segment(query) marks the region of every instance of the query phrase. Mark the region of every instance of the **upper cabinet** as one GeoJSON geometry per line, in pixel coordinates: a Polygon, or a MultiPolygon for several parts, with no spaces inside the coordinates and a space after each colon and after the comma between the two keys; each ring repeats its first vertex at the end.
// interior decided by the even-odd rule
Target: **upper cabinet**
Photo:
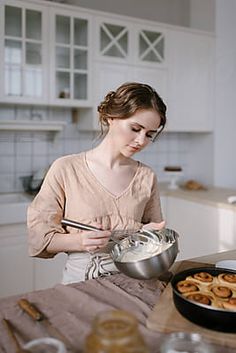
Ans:
{"type": "Polygon", "coordinates": [[[46,39],[47,33],[46,29],[47,21],[46,13],[45,9],[34,4],[31,4],[7,1],[7,4],[1,4],[0,34],[0,74],[2,81],[0,88],[0,101],[4,102],[25,103],[41,103],[46,101],[48,95],[46,77],[47,79],[46,39]]]}
{"type": "Polygon", "coordinates": [[[51,26],[50,30],[52,34],[51,43],[52,43],[51,52],[51,70],[50,70],[52,86],[51,93],[51,102],[56,105],[88,106],[90,104],[89,100],[91,95],[90,80],[91,71],[90,58],[90,39],[91,35],[90,30],[90,20],[89,16],[84,16],[78,13],[61,10],[53,9],[51,12],[51,26]]]}
{"type": "Polygon", "coordinates": [[[214,36],[207,33],[157,23],[145,20],[102,12],[59,3],[33,0],[27,1],[2,0],[0,7],[0,75],[2,79],[0,87],[0,102],[7,103],[39,104],[80,108],[79,117],[79,128],[88,130],[97,129],[97,106],[108,91],[115,89],[124,82],[135,81],[150,84],[157,91],[167,104],[168,121],[166,131],[193,132],[209,132],[213,130],[214,74],[214,36]]]}
{"type": "Polygon", "coordinates": [[[96,51],[94,65],[94,82],[95,100],[96,106],[104,97],[107,92],[115,89],[124,82],[133,81],[145,83],[149,84],[155,88],[159,94],[166,98],[167,78],[166,53],[165,54],[166,32],[164,29],[157,26],[152,26],[148,23],[144,22],[140,24],[133,19],[133,21],[126,21],[110,16],[108,17],[97,17],[96,26],[96,51]]]}
{"type": "Polygon", "coordinates": [[[143,24],[135,23],[134,28],[134,51],[135,55],[134,60],[134,73],[133,77],[134,81],[146,83],[152,86],[165,101],[167,100],[167,90],[168,68],[167,64],[168,62],[166,49],[168,41],[168,31],[163,27],[156,25],[151,24],[146,22],[141,23],[143,24]]]}
{"type": "Polygon", "coordinates": [[[1,6],[0,36],[1,40],[0,45],[0,72],[4,82],[0,89],[0,101],[17,103],[74,106],[91,106],[91,86],[90,82],[91,70],[91,59],[90,55],[91,41],[90,17],[85,15],[79,11],[77,12],[49,4],[42,6],[26,2],[12,1],[4,1],[1,6]]]}
{"type": "Polygon", "coordinates": [[[104,18],[97,17],[96,22],[96,57],[98,60],[102,60],[120,63],[130,63],[132,59],[131,54],[131,28],[130,24],[125,21],[109,18],[104,17],[104,18]]]}
{"type": "Polygon", "coordinates": [[[134,59],[136,64],[145,66],[149,65],[154,66],[159,66],[164,65],[165,67],[166,61],[166,39],[167,41],[166,31],[162,28],[155,25],[152,26],[147,23],[142,25],[135,24],[135,41],[134,43],[136,47],[135,50],[135,57],[134,59]]]}
{"type": "Polygon", "coordinates": [[[170,131],[190,131],[205,132],[212,131],[213,127],[213,100],[214,88],[213,84],[214,66],[214,37],[208,34],[177,29],[175,30],[169,30],[168,57],[168,91],[167,95],[168,111],[168,120],[167,129],[170,131]]]}

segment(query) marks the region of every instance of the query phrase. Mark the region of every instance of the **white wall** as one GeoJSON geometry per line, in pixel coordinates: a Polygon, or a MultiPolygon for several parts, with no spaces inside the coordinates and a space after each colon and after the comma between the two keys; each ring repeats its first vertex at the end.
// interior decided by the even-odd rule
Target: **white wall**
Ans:
{"type": "Polygon", "coordinates": [[[214,172],[216,185],[236,188],[236,161],[235,157],[236,145],[236,42],[235,38],[236,32],[236,0],[230,0],[224,1],[220,0],[216,0],[216,87],[216,99],[215,122],[215,167],[214,172]]]}
{"type": "Polygon", "coordinates": [[[120,14],[147,19],[160,22],[203,30],[214,32],[215,20],[214,10],[215,8],[215,0],[146,0],[145,2],[142,0],[101,0],[97,1],[91,0],[51,0],[54,1],[63,2],[88,8],[120,14]]]}
{"type": "Polygon", "coordinates": [[[88,8],[125,15],[133,17],[137,17],[171,24],[176,25],[184,26],[189,27],[189,7],[190,5],[189,0],[145,0],[147,1],[139,0],[72,0],[65,0],[64,2],[88,8]]]}
{"type": "Polygon", "coordinates": [[[189,135],[189,150],[187,162],[189,173],[189,178],[194,179],[200,182],[204,185],[212,185],[214,178],[214,142],[213,144],[214,135],[206,133],[198,134],[194,133],[189,135]]]}
{"type": "Polygon", "coordinates": [[[193,28],[214,32],[215,28],[215,0],[190,0],[189,13],[189,26],[193,28]]]}

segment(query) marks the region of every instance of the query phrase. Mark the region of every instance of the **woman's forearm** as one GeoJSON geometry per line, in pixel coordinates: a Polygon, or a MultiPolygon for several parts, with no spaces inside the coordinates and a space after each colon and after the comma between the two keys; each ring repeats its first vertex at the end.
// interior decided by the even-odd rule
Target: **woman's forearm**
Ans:
{"type": "Polygon", "coordinates": [[[103,247],[108,243],[111,233],[110,231],[82,231],[77,233],[55,234],[48,245],[46,249],[48,253],[68,252],[87,251],[91,251],[96,250],[103,247]]]}
{"type": "Polygon", "coordinates": [[[81,251],[82,251],[81,246],[80,235],[79,233],[75,233],[71,234],[71,233],[62,234],[56,233],[52,238],[46,249],[48,253],[68,252],[81,251]]]}

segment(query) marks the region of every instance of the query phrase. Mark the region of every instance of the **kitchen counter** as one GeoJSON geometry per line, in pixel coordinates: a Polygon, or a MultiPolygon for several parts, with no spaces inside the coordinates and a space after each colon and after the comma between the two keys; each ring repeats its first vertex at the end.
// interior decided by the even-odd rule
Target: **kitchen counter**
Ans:
{"type": "Polygon", "coordinates": [[[178,187],[180,188],[174,190],[168,189],[168,183],[159,183],[160,191],[160,196],[171,196],[171,197],[183,199],[195,202],[202,203],[216,207],[230,209],[236,212],[236,204],[230,204],[227,200],[229,196],[236,196],[236,190],[232,189],[223,188],[215,187],[209,187],[205,190],[187,190],[182,187],[178,187]]]}
{"type": "MultiPolygon", "coordinates": [[[[148,328],[146,319],[150,318],[156,305],[160,299],[165,293],[166,281],[170,280],[170,276],[165,276],[162,281],[154,280],[138,280],[130,278],[122,274],[119,274],[111,276],[90,280],[65,286],[60,284],[46,290],[36,291],[12,297],[0,299],[0,353],[11,353],[15,351],[14,345],[3,326],[2,321],[4,317],[11,321],[14,326],[16,334],[21,344],[35,338],[49,335],[49,328],[41,322],[35,322],[22,311],[16,303],[21,298],[26,298],[38,307],[46,316],[51,324],[66,336],[70,344],[70,353],[82,352],[85,338],[90,331],[92,321],[97,313],[105,310],[116,309],[121,309],[126,310],[132,313],[137,317],[139,324],[139,328],[149,347],[151,353],[159,353],[159,349],[161,341],[165,335],[167,331],[158,331],[148,328]]],[[[228,336],[233,341],[235,337],[235,334],[216,333],[213,331],[214,336],[221,336],[222,340],[220,344],[213,342],[214,353],[234,353],[235,349],[227,343],[228,336]]],[[[236,256],[236,251],[219,254],[220,258],[231,259],[236,256]]],[[[175,264],[170,270],[174,273],[182,265],[186,264],[186,260],[175,264]]],[[[213,265],[218,259],[218,254],[212,254],[211,259],[213,265]]],[[[195,263],[201,262],[201,259],[197,259],[195,263]]],[[[190,267],[194,262],[188,262],[190,267]]]]}

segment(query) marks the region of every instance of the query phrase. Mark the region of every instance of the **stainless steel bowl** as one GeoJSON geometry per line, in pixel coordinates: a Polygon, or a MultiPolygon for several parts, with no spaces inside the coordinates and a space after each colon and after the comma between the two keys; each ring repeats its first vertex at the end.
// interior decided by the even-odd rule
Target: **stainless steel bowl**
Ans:
{"type": "Polygon", "coordinates": [[[111,252],[111,256],[118,270],[130,277],[138,279],[145,279],[158,278],[162,274],[167,271],[174,262],[178,253],[178,240],[179,236],[173,229],[164,229],[160,231],[155,230],[138,232],[130,236],[115,244],[111,252]],[[146,244],[153,243],[153,241],[160,245],[169,244],[169,247],[159,253],[151,252],[147,256],[149,257],[139,260],[135,260],[133,257],[132,261],[127,261],[121,256],[128,251],[135,249],[138,245],[142,244],[146,247],[146,244]]]}

